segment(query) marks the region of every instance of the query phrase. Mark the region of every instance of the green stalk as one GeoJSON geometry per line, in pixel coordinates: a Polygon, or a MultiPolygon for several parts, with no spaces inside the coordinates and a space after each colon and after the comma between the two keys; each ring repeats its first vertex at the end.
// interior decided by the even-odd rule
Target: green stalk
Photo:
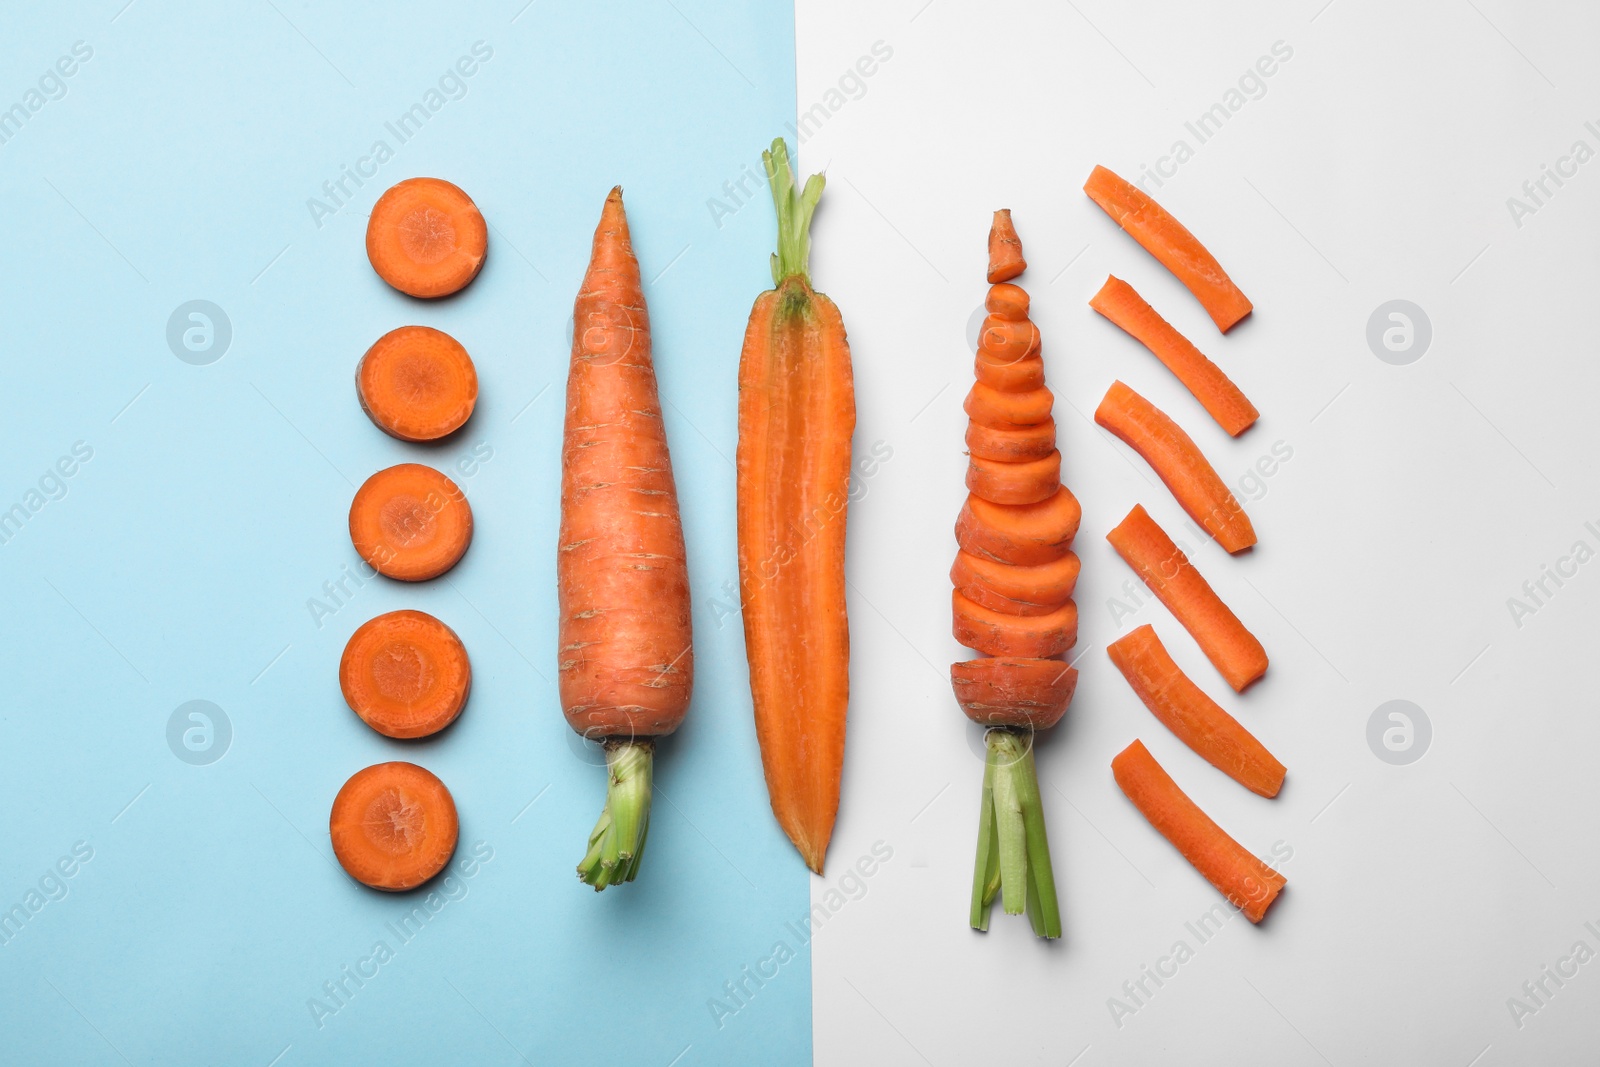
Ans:
{"type": "Polygon", "coordinates": [[[649,738],[637,740],[608,739],[604,742],[608,774],[606,803],[589,840],[588,851],[576,869],[580,879],[600,891],[608,886],[635,880],[647,837],[652,791],[654,742],[649,738]]]}
{"type": "Polygon", "coordinates": [[[1059,910],[1033,754],[1026,734],[996,727],[986,734],[986,760],[977,855],[971,904],[971,924],[974,929],[987,930],[991,905],[997,892],[1003,895],[1004,909],[1007,914],[1027,914],[1035,934],[1049,939],[1061,936],[1059,910]]]}
{"type": "Polygon", "coordinates": [[[775,287],[781,287],[785,279],[797,275],[809,280],[809,225],[825,184],[825,177],[820,174],[811,175],[797,195],[795,179],[786,143],[781,137],[773,141],[770,151],[763,152],[763,161],[778,218],[778,251],[771,257],[771,268],[775,287]]]}

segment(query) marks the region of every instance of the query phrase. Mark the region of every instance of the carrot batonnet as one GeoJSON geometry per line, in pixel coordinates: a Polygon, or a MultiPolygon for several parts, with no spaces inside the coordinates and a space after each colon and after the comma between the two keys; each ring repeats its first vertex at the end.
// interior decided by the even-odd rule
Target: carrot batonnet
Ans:
{"type": "Polygon", "coordinates": [[[1094,414],[1094,421],[1116,435],[1141,455],[1171,491],[1184,510],[1227,551],[1234,554],[1257,543],[1252,524],[1237,499],[1191,439],[1174,421],[1123,382],[1114,381],[1094,414]]]}
{"type": "Polygon", "coordinates": [[[1224,333],[1252,311],[1252,304],[1232,281],[1211,253],[1177,220],[1146,194],[1108,169],[1096,165],[1084,187],[1086,194],[1193,293],[1219,328],[1224,333]]]}
{"type": "Polygon", "coordinates": [[[381,430],[397,438],[415,442],[439,440],[459,429],[472,414],[478,394],[478,381],[473,362],[464,347],[450,335],[429,327],[412,325],[391,330],[370,347],[358,365],[356,376],[358,397],[364,411],[381,430]]]}
{"type": "Polygon", "coordinates": [[[844,567],[847,507],[855,408],[850,352],[840,311],[832,300],[812,288],[808,268],[811,219],[824,187],[823,175],[813,175],[798,189],[785,142],[778,138],[763,156],[778,218],[778,250],[771,260],[774,288],[758,295],[749,317],[740,361],[737,462],[737,541],[743,619],[757,734],[774,815],[811,869],[820,875],[838,811],[849,691],[849,644],[844,567]]]}
{"type": "Polygon", "coordinates": [[[1277,796],[1285,776],[1285,767],[1244,727],[1191,681],[1172,659],[1151,625],[1141,625],[1106,647],[1108,655],[1152,714],[1196,753],[1252,791],[1268,798],[1277,796]]]}
{"type": "Polygon", "coordinates": [[[685,545],[653,364],[649,320],[619,186],[608,194],[593,240],[590,262],[574,304],[574,329],[567,384],[557,568],[559,611],[558,685],[565,718],[575,732],[604,746],[608,771],[606,804],[577,870],[581,880],[598,890],[636,878],[650,825],[655,737],[672,733],[684,719],[693,683],[691,616],[685,545]]]}
{"type": "Polygon", "coordinates": [[[1138,739],[1133,742],[1111,762],[1117,784],[1142,815],[1220,892],[1253,923],[1259,923],[1286,883],[1286,878],[1253,855],[1218,826],[1177,785],[1138,739]]]}
{"type": "Polygon", "coordinates": [[[444,474],[423,464],[405,463],[376,472],[366,480],[354,496],[349,515],[349,528],[355,550],[372,566],[387,577],[408,581],[425,581],[446,572],[458,562],[470,544],[474,525],[470,506],[460,488],[444,474]]]}
{"type": "Polygon", "coordinates": [[[1258,420],[1259,412],[1222,370],[1165,320],[1127,282],[1109,275],[1103,286],[1089,301],[1091,307],[1142,344],[1170,370],[1228,434],[1236,437],[1258,420]]]}
{"type": "Polygon", "coordinates": [[[434,298],[454,294],[472,281],[483,265],[487,247],[488,227],[479,209],[467,194],[450,182],[435,178],[420,177],[402,180],[379,197],[372,210],[366,233],[366,247],[370,263],[381,278],[395,289],[417,298],[434,298]]]}
{"type": "Polygon", "coordinates": [[[417,610],[397,610],[380,615],[359,626],[347,643],[340,664],[340,685],[348,705],[365,723],[379,733],[392,738],[418,738],[435,734],[453,722],[463,710],[470,690],[471,671],[466,649],[455,632],[434,616],[417,610]]]}
{"type": "Polygon", "coordinates": [[[438,874],[454,855],[460,826],[453,798],[442,782],[428,770],[410,763],[397,761],[374,765],[357,772],[340,789],[332,805],[329,826],[332,848],[339,863],[352,878],[370,887],[395,892],[416,888],[438,874]]]}
{"type": "Polygon", "coordinates": [[[986,280],[991,283],[1007,282],[1019,275],[1027,268],[1019,239],[1008,208],[995,211],[988,239],[989,262],[986,280]]]}
{"type": "Polygon", "coordinates": [[[1105,535],[1112,546],[1193,637],[1207,657],[1235,691],[1241,691],[1267,671],[1268,659],[1261,644],[1217,595],[1204,578],[1142,506],[1136,505],[1118,526],[1105,535]]]}
{"type": "Polygon", "coordinates": [[[1036,730],[1048,729],[1059,722],[1071,700],[1078,680],[1078,670],[1058,660],[1036,658],[984,657],[951,664],[951,680],[958,702],[970,720],[980,725],[1036,730]]]}

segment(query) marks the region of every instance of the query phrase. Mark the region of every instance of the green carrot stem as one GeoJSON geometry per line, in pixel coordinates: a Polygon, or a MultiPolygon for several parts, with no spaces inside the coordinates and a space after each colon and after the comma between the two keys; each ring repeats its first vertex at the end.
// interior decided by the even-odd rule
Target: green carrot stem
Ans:
{"type": "Polygon", "coordinates": [[[1009,914],[1028,914],[1032,928],[1041,937],[1056,938],[1061,935],[1060,915],[1035,765],[1028,735],[1016,731],[996,728],[987,732],[984,794],[980,815],[978,858],[975,866],[970,924],[981,931],[987,929],[990,908],[997,888],[1003,896],[1004,910],[1009,914]]]}
{"type": "Polygon", "coordinates": [[[763,161],[778,218],[778,235],[777,250],[771,261],[774,286],[781,286],[786,278],[797,275],[809,279],[809,225],[825,184],[825,178],[820,173],[810,176],[798,193],[786,142],[780,137],[773,141],[770,151],[763,152],[763,161]]]}
{"type": "Polygon", "coordinates": [[[576,869],[580,879],[600,891],[608,886],[635,880],[647,835],[652,792],[654,742],[649,738],[629,741],[612,739],[605,742],[608,775],[606,804],[589,839],[588,851],[576,869]]]}
{"type": "Polygon", "coordinates": [[[994,811],[992,761],[986,760],[980,814],[979,836],[972,891],[970,922],[972,928],[986,932],[988,928],[992,902],[1000,886],[999,856],[994,811]]]}

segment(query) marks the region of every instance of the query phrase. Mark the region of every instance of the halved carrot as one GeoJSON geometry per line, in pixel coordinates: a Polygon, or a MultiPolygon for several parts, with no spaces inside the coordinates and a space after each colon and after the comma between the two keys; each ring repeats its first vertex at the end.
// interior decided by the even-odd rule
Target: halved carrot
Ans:
{"type": "Polygon", "coordinates": [[[1106,535],[1109,542],[1189,633],[1235,691],[1240,691],[1267,671],[1268,659],[1261,644],[1222,601],[1180,549],[1140,505],[1135,505],[1123,521],[1106,535]]]}
{"type": "Polygon", "coordinates": [[[1084,186],[1084,191],[1119,225],[1159,261],[1196,296],[1218,327],[1224,333],[1253,310],[1252,304],[1232,281],[1211,253],[1180,223],[1145,193],[1104,167],[1096,166],[1084,186]]]}
{"type": "Polygon", "coordinates": [[[991,285],[985,299],[985,308],[991,314],[1000,318],[1016,321],[1027,321],[1031,299],[1022,287],[1006,282],[991,285]]]}
{"type": "Polygon", "coordinates": [[[1152,627],[1146,623],[1107,646],[1107,653],[1150,712],[1195,752],[1253,792],[1266,797],[1277,796],[1287,769],[1244,727],[1190,680],[1172,659],[1152,627]]]}
{"type": "Polygon", "coordinates": [[[1171,371],[1227,433],[1236,437],[1258,420],[1259,412],[1222,370],[1165,320],[1128,283],[1109,275],[1103,286],[1089,301],[1091,307],[1140,342],[1171,371]]]}
{"type": "Polygon", "coordinates": [[[1024,393],[1042,388],[1045,381],[1043,358],[1035,354],[1008,361],[999,361],[988,358],[981,350],[974,361],[974,371],[977,381],[1001,392],[1024,393]]]}
{"type": "Polygon", "coordinates": [[[1050,418],[1043,422],[1026,427],[1012,428],[987,427],[969,420],[965,441],[970,454],[981,459],[1015,462],[1041,458],[1056,450],[1054,419],[1050,418]]]}
{"type": "Polygon", "coordinates": [[[472,538],[473,521],[470,507],[459,486],[441,472],[422,464],[404,463],[374,473],[357,491],[349,512],[349,529],[355,549],[369,564],[387,577],[408,581],[428,580],[449,570],[463,556],[472,538]]]}
{"type": "Polygon", "coordinates": [[[1052,497],[1036,504],[1013,506],[992,503],[970,493],[956,522],[956,536],[961,548],[972,554],[1010,564],[1029,566],[1059,559],[1067,552],[1081,522],[1081,505],[1064,485],[1052,497]]]}
{"type": "Polygon", "coordinates": [[[348,641],[340,662],[340,686],[350,708],[375,731],[392,738],[420,738],[439,732],[455,720],[465,706],[471,683],[470,664],[465,647],[452,629],[429,613],[408,609],[384,613],[359,626],[348,641]]]}
{"type": "Polygon", "coordinates": [[[1114,381],[1094,414],[1095,421],[1116,435],[1141,455],[1171,491],[1183,509],[1227,551],[1233,554],[1257,543],[1252,524],[1241,505],[1192,440],[1172,419],[1122,382],[1114,381]]]}
{"type": "Polygon", "coordinates": [[[974,383],[964,403],[964,409],[973,421],[999,428],[1019,428],[1037,424],[1052,416],[1053,395],[1047,387],[1041,387],[1023,392],[1001,392],[979,381],[974,383]]]}
{"type": "Polygon", "coordinates": [[[432,298],[454,294],[472,281],[483,265],[487,246],[487,225],[477,206],[460,188],[443,179],[421,177],[402,180],[382,194],[372,209],[366,233],[366,247],[369,260],[379,276],[394,288],[413,297],[432,298]]]}
{"type": "Polygon", "coordinates": [[[338,792],[331,809],[329,827],[333,850],[341,866],[352,878],[372,888],[388,891],[404,891],[423,884],[441,871],[453,855],[458,840],[459,822],[453,798],[442,782],[428,770],[410,763],[397,761],[370,766],[354,774],[338,792]]]}
{"type": "Polygon", "coordinates": [[[1017,566],[974,555],[963,550],[958,552],[950,573],[952,584],[969,600],[998,612],[1016,615],[1042,615],[1056,610],[1072,596],[1081,563],[1075,553],[1069,551],[1054,561],[1030,566],[1017,566]]]}
{"type": "Polygon", "coordinates": [[[986,279],[991,283],[1005,282],[1021,274],[1027,266],[1009,208],[995,211],[988,241],[989,264],[986,279]]]}
{"type": "Polygon", "coordinates": [[[985,319],[979,333],[978,354],[980,360],[1000,364],[1012,363],[1038,354],[1041,346],[1041,337],[1036,325],[1030,320],[1025,318],[1017,320],[990,313],[985,319]]]}
{"type": "Polygon", "coordinates": [[[950,672],[953,689],[960,705],[970,720],[981,725],[1043,730],[1055,726],[1071,702],[1078,679],[1077,669],[1055,659],[1013,657],[986,657],[952,664],[950,672]]]}
{"type": "Polygon", "coordinates": [[[953,590],[953,636],[964,646],[989,656],[1042,658],[1058,655],[1076,643],[1078,615],[1075,603],[1070,600],[1052,612],[1040,615],[1020,616],[994,611],[969,600],[958,590],[953,590]]]}
{"type": "Polygon", "coordinates": [[[1286,878],[1253,855],[1218,826],[1176,784],[1138,739],[1111,761],[1116,782],[1145,818],[1220,892],[1253,923],[1259,923],[1286,883],[1286,878]]]}
{"type": "Polygon", "coordinates": [[[991,461],[971,456],[966,479],[967,488],[980,498],[997,504],[1022,505],[1040,502],[1054,495],[1060,487],[1060,454],[1057,450],[1039,459],[1020,461],[991,461]]]}
{"type": "Polygon", "coordinates": [[[412,325],[391,330],[371,346],[357,366],[356,381],[360,405],[376,425],[390,435],[406,441],[434,441],[459,429],[472,414],[478,394],[478,381],[473,362],[464,347],[450,335],[429,327],[412,325]]]}

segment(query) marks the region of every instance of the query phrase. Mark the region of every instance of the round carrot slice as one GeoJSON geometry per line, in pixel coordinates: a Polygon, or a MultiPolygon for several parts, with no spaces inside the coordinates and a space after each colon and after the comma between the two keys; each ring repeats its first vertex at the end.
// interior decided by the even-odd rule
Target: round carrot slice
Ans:
{"type": "Polygon", "coordinates": [[[983,425],[1000,428],[1022,428],[1038,424],[1052,417],[1053,395],[1046,386],[1022,392],[1002,392],[979,381],[974,383],[964,403],[964,409],[972,420],[983,425]]]}
{"type": "Polygon", "coordinates": [[[1036,326],[1029,319],[1012,320],[991,313],[984,321],[979,335],[979,352],[988,361],[1000,363],[1011,363],[1037,353],[1041,346],[1041,336],[1036,326]]]}
{"type": "Polygon", "coordinates": [[[329,824],[332,846],[339,863],[352,878],[372,888],[395,892],[417,887],[441,871],[454,853],[460,827],[452,794],[434,774],[412,763],[396,761],[370,766],[354,774],[339,791],[333,803],[329,824]]]}
{"type": "Polygon", "coordinates": [[[1004,318],[1018,321],[1027,319],[1030,303],[1030,299],[1025,289],[1008,282],[1002,282],[991,286],[985,301],[985,308],[992,314],[1004,318]]]}
{"type": "Polygon", "coordinates": [[[981,459],[1012,462],[1043,458],[1056,450],[1054,419],[1049,417],[1043,422],[1032,426],[1012,429],[989,427],[970,421],[965,439],[970,456],[981,459]]]}
{"type": "Polygon", "coordinates": [[[951,682],[960,705],[971,720],[984,726],[1007,726],[1043,730],[1054,726],[1062,717],[1073,697],[1078,677],[1077,669],[1053,659],[1012,657],[987,657],[950,665],[951,682]]]}
{"type": "Polygon", "coordinates": [[[1034,504],[1053,496],[1060,487],[1060,454],[1057,450],[1042,458],[1016,462],[991,461],[974,457],[970,458],[966,481],[967,487],[974,495],[993,503],[1012,505],[1034,504]]]}
{"type": "Polygon", "coordinates": [[[340,664],[340,685],[347,703],[362,720],[379,733],[392,738],[420,738],[436,733],[453,722],[465,706],[472,677],[466,648],[452,629],[430,614],[414,610],[398,610],[374,617],[356,630],[347,643],[340,664]]]}
{"type": "Polygon", "coordinates": [[[999,391],[1015,393],[1031,391],[1043,387],[1045,382],[1043,359],[1037,352],[1015,360],[999,361],[992,359],[981,350],[975,360],[974,369],[977,380],[999,391]]]}
{"type": "Polygon", "coordinates": [[[379,276],[394,288],[413,297],[432,298],[454,294],[472,281],[483,265],[487,246],[487,225],[477,206],[460,188],[443,179],[420,177],[401,181],[386,191],[373,206],[366,235],[366,247],[370,262],[379,276]]]}
{"type": "Polygon", "coordinates": [[[956,537],[961,548],[971,554],[1009,564],[1029,566],[1057,560],[1067,553],[1081,521],[1081,507],[1068,488],[1062,486],[1052,497],[1035,504],[1013,506],[991,503],[970,493],[956,523],[956,537]]]}
{"type": "Polygon", "coordinates": [[[443,473],[424,465],[406,462],[372,474],[356,493],[349,512],[349,531],[356,551],[380,573],[398,580],[423,581],[448,571],[463,555],[471,541],[473,526],[471,509],[461,489],[443,473]]]}
{"type": "Polygon", "coordinates": [[[953,590],[953,635],[960,644],[988,656],[1005,657],[1044,658],[1058,655],[1074,645],[1077,637],[1078,615],[1075,603],[1070,599],[1052,613],[1033,616],[1016,616],[990,610],[967,599],[959,590],[953,590]]]}
{"type": "Polygon", "coordinates": [[[966,597],[981,606],[1004,613],[1024,616],[1047,614],[1059,608],[1072,595],[1080,569],[1080,560],[1071,550],[1057,560],[1030,566],[1023,566],[1001,563],[962,550],[958,552],[950,573],[952,583],[966,597]]]}
{"type": "Polygon", "coordinates": [[[449,334],[426,326],[403,326],[387,333],[371,346],[357,366],[356,383],[361,407],[379,428],[398,439],[417,442],[438,440],[460,428],[473,412],[479,387],[474,365],[465,348],[449,334]]]}

